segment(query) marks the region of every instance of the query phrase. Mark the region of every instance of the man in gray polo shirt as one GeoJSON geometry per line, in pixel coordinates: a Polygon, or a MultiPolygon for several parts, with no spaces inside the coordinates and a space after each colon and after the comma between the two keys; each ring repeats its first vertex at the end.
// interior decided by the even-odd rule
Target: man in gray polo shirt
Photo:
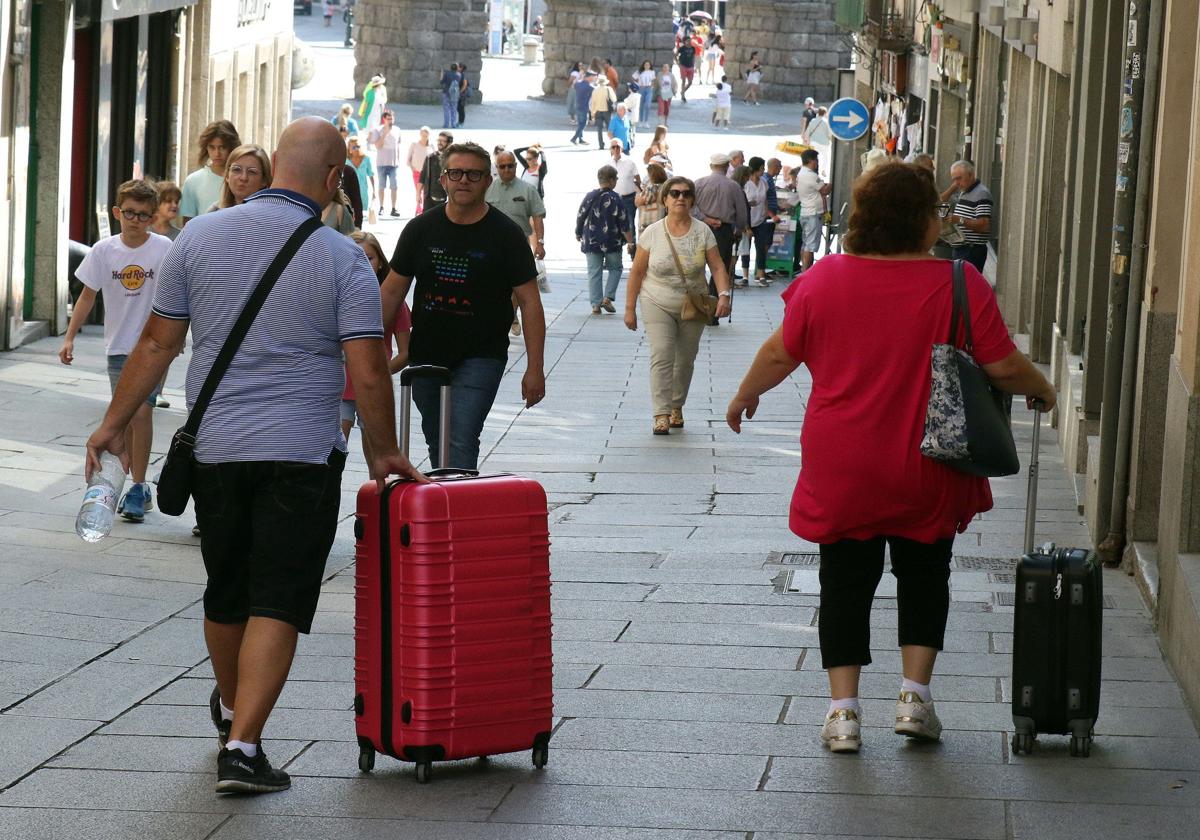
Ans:
{"type": "Polygon", "coordinates": [[[534,185],[516,177],[517,160],[514,153],[505,151],[498,154],[495,159],[499,180],[495,181],[488,187],[485,197],[486,202],[502,212],[518,224],[527,237],[534,237],[534,259],[545,259],[544,238],[544,222],[546,211],[543,200],[534,185]]]}
{"type": "MultiPolygon", "coordinates": [[[[391,382],[384,354],[379,285],[362,249],[336,231],[323,226],[309,237],[274,286],[215,393],[197,435],[193,496],[208,580],[204,598],[204,632],[217,683],[209,705],[219,738],[217,792],[261,793],[287,789],[289,775],[270,766],[260,745],[263,728],[289,673],[298,634],[309,632],[337,522],[346,445],[338,425],[344,358],[373,454],[369,474],[378,481],[393,473],[424,481],[397,449],[391,382]]],[[[125,459],[123,429],[181,349],[190,324],[194,349],[187,377],[187,401],[190,408],[237,317],[273,259],[297,228],[331,202],[340,182],[346,152],[337,130],[326,120],[310,116],[289,125],[273,157],[274,184],[237,207],[193,219],[162,263],[151,318],[129,358],[105,418],[87,443],[87,473],[92,474],[105,450],[125,459]]]]}

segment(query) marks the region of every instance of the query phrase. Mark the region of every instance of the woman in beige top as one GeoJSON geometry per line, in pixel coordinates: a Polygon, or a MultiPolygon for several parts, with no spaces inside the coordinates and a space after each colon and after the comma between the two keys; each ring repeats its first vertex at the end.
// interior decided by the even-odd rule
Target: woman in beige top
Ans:
{"type": "Polygon", "coordinates": [[[682,428],[684,423],[682,408],[688,395],[694,364],[705,322],[683,320],[681,314],[686,288],[708,293],[704,269],[707,264],[719,293],[717,317],[728,317],[731,307],[730,282],[711,228],[691,215],[696,185],[689,179],[675,176],[662,185],[660,194],[667,209],[667,217],[647,227],[640,237],[628,280],[625,320],[627,328],[636,331],[638,324],[636,303],[642,297],[641,311],[651,349],[650,380],[654,419],[653,434],[668,435],[670,428],[682,428]],[[683,277],[676,263],[677,254],[683,277]]]}
{"type": "Polygon", "coordinates": [[[423,194],[420,177],[423,166],[431,151],[429,134],[430,130],[427,126],[422,126],[419,131],[419,140],[410,144],[407,157],[407,163],[411,169],[416,197],[415,214],[419,215],[423,210],[423,194]]]}

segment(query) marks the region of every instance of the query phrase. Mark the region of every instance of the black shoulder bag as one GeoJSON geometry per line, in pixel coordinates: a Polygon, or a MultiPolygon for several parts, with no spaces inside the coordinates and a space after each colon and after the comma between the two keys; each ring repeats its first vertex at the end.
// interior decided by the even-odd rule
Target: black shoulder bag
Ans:
{"type": "Polygon", "coordinates": [[[973,357],[973,335],[963,262],[957,259],[953,264],[952,283],[952,310],[949,335],[946,344],[933,344],[931,390],[920,451],[925,456],[942,461],[952,468],[975,476],[990,477],[1011,475],[1018,472],[1020,467],[1010,425],[1011,397],[995,388],[973,357]],[[961,321],[965,340],[962,350],[956,346],[961,321]]]}
{"type": "Polygon", "coordinates": [[[158,483],[158,508],[162,513],[173,516],[181,515],[185,510],[193,489],[196,438],[205,412],[232,360],[275,284],[300,248],[311,234],[323,226],[320,218],[314,217],[303,222],[287,241],[265,272],[234,324],[206,378],[184,426],[177,430],[170,445],[158,483]]]}

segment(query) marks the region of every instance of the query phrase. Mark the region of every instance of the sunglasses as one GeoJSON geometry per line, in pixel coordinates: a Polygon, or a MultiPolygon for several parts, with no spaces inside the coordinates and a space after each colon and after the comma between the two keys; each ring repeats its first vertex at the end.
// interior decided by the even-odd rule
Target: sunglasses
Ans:
{"type": "Polygon", "coordinates": [[[511,164],[498,164],[497,167],[498,170],[515,169],[517,164],[513,163],[511,164]]]}
{"type": "Polygon", "coordinates": [[[139,220],[137,221],[146,222],[153,218],[156,214],[136,211],[129,209],[121,209],[120,213],[123,218],[128,221],[139,220]]]}
{"type": "Polygon", "coordinates": [[[672,189],[667,192],[668,196],[673,199],[682,199],[691,198],[694,193],[690,190],[672,189]]]}
{"type": "Polygon", "coordinates": [[[456,182],[461,181],[465,175],[467,180],[472,183],[478,183],[488,172],[484,170],[454,168],[445,170],[444,171],[445,176],[450,180],[456,182]]]}

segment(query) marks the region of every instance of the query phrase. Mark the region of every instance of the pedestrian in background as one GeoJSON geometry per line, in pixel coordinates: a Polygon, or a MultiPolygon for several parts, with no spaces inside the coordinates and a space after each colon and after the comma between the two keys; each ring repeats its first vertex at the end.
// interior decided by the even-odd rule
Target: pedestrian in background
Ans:
{"type": "MultiPolygon", "coordinates": [[[[732,272],[733,250],[735,241],[748,227],[749,220],[745,197],[740,187],[727,176],[730,156],[721,152],[710,156],[710,174],[696,181],[690,205],[692,214],[704,222],[712,229],[716,243],[727,278],[732,272]]],[[[715,274],[709,281],[710,293],[716,295],[715,274]]]]}
{"type": "Polygon", "coordinates": [[[705,323],[681,318],[686,292],[705,289],[705,267],[709,269],[718,292],[717,317],[727,317],[731,309],[731,294],[726,266],[718,249],[713,230],[692,214],[696,188],[691,180],[677,176],[666,181],[661,188],[668,214],[645,229],[633,260],[626,297],[624,322],[631,331],[638,327],[637,304],[641,300],[641,313],[650,347],[650,385],[653,420],[652,433],[666,436],[671,429],[684,427],[683,409],[690,389],[695,360],[705,323]]]}
{"type": "MultiPolygon", "coordinates": [[[[845,245],[850,254],[829,256],[786,290],[783,325],[763,344],[727,410],[727,422],[735,433],[756,413],[761,396],[782,382],[802,363],[813,380],[800,434],[805,455],[790,507],[790,529],[803,539],[820,545],[820,642],[822,666],[828,673],[831,702],[819,737],[832,752],[857,752],[861,743],[860,673],[871,658],[870,615],[872,600],[883,571],[886,543],[897,584],[899,641],[903,673],[895,715],[895,732],[910,738],[936,741],[942,732],[929,688],[937,654],[942,649],[950,601],[949,581],[953,539],[976,515],[993,507],[988,480],[966,474],[920,454],[931,381],[930,346],[944,341],[951,314],[951,264],[927,255],[939,235],[938,193],[929,174],[913,164],[885,163],[855,182],[845,245]]],[[[990,286],[976,270],[965,267],[974,358],[999,389],[1043,400],[1048,410],[1055,405],[1055,389],[1013,345],[990,286]]]]}
{"type": "Polygon", "coordinates": [[[407,223],[396,247],[382,291],[384,320],[391,319],[413,284],[413,325],[410,353],[411,363],[440,365],[451,370],[450,464],[439,463],[439,383],[423,378],[414,383],[413,397],[422,418],[422,427],[433,467],[477,468],[481,433],[507,366],[510,326],[514,315],[510,296],[516,293],[524,327],[526,369],[520,389],[527,408],[539,403],[545,396],[544,354],[545,324],[533,257],[522,230],[499,210],[487,204],[485,197],[491,182],[491,157],[484,148],[469,142],[446,147],[441,180],[449,198],[445,206],[432,207],[407,223]]]}
{"type": "Polygon", "coordinates": [[[722,82],[717,83],[714,98],[714,108],[712,118],[712,125],[718,129],[723,128],[728,130],[730,126],[732,91],[725,77],[722,77],[722,82]]]}
{"type": "Polygon", "coordinates": [[[513,153],[523,169],[522,180],[535,186],[540,197],[544,198],[544,183],[548,170],[545,153],[540,144],[533,144],[526,147],[519,147],[513,150],[513,153]]]}
{"type": "Polygon", "coordinates": [[[655,93],[656,77],[652,61],[643,61],[637,76],[637,81],[641,95],[637,117],[638,127],[646,127],[649,122],[655,93]]]}
{"type": "Polygon", "coordinates": [[[471,84],[467,75],[467,68],[465,63],[459,62],[457,66],[460,78],[459,94],[457,108],[458,120],[457,125],[461,126],[465,125],[465,121],[466,105],[470,96],[471,84]]]}
{"type": "Polygon", "coordinates": [[[434,153],[433,148],[430,144],[430,128],[422,125],[419,130],[419,139],[410,144],[407,154],[407,164],[411,171],[416,200],[415,204],[414,215],[419,215],[423,210],[423,188],[421,180],[421,173],[427,158],[434,153]]]}
{"type": "Polygon", "coordinates": [[[715,80],[721,76],[718,70],[718,63],[724,54],[716,36],[713,36],[704,54],[705,64],[705,72],[707,83],[713,84],[715,80]]]}
{"type": "Polygon", "coordinates": [[[566,102],[568,121],[574,124],[577,111],[577,97],[575,89],[575,85],[583,76],[583,63],[577,60],[572,66],[567,77],[566,102]]]}
{"type": "Polygon", "coordinates": [[[633,159],[624,154],[624,149],[617,137],[610,141],[611,165],[616,172],[617,177],[614,189],[620,197],[625,209],[632,228],[636,213],[635,199],[641,187],[641,180],[636,164],[633,159]]]}
{"type": "MultiPolygon", "coordinates": [[[[162,263],[172,245],[171,240],[150,231],[159,203],[158,193],[151,182],[131,179],[118,187],[112,216],[120,232],[95,244],[76,270],[76,276],[83,284],[58,355],[62,364],[71,365],[74,360],[74,339],[90,314],[99,291],[105,301],[104,338],[107,371],[111,391],[115,393],[124,369],[149,317],[162,263]]],[[[134,483],[118,502],[117,512],[127,521],[142,522],[147,511],[153,509],[153,496],[147,473],[153,437],[153,412],[161,387],[161,375],[121,426],[120,432],[134,483]]]]}
{"type": "Polygon", "coordinates": [[[360,129],[359,124],[353,116],[353,106],[348,103],[344,103],[339,110],[339,113],[330,120],[339,131],[344,130],[351,136],[358,135],[360,129]]]}
{"type": "Polygon", "coordinates": [[[676,85],[670,64],[664,64],[659,74],[657,83],[659,99],[658,114],[661,125],[669,125],[671,101],[675,95],[676,85]]]}
{"type": "Polygon", "coordinates": [[[744,101],[748,104],[759,105],[759,99],[760,89],[763,73],[763,68],[757,52],[752,52],[751,54],[746,73],[747,89],[746,96],[744,101]]]}
{"type": "MultiPolygon", "coordinates": [[[[749,280],[749,263],[752,241],[751,230],[747,221],[747,226],[739,232],[737,240],[737,253],[741,255],[742,275],[732,274],[735,285],[742,286],[748,286],[749,280]]],[[[750,171],[748,165],[731,163],[729,170],[729,179],[738,187],[745,210],[746,218],[750,218],[750,208],[748,199],[745,193],[745,186],[749,181],[750,171]]],[[[734,154],[741,155],[741,151],[734,154]]]]}
{"type": "Polygon", "coordinates": [[[377,74],[372,77],[364,88],[363,95],[358,111],[360,125],[368,131],[373,131],[381,124],[383,112],[387,109],[387,99],[388,95],[385,83],[385,77],[377,74]]]}
{"type": "MultiPolygon", "coordinates": [[[[488,188],[485,197],[488,204],[504,213],[522,229],[533,252],[535,260],[545,260],[544,222],[546,211],[542,198],[534,184],[516,177],[517,154],[501,148],[495,154],[494,161],[497,177],[488,188]]],[[[514,316],[510,332],[515,336],[520,336],[522,329],[516,313],[519,308],[519,300],[514,292],[512,301],[514,316]]]]}
{"type": "Polygon", "coordinates": [[[393,218],[400,216],[397,205],[398,187],[398,151],[401,138],[400,130],[394,125],[394,115],[392,111],[386,110],[382,113],[380,125],[368,134],[368,143],[375,149],[376,155],[375,165],[379,174],[378,190],[379,200],[379,214],[383,215],[385,210],[384,203],[385,192],[390,186],[391,209],[390,214],[393,218]]]}
{"type": "Polygon", "coordinates": [[[613,64],[611,59],[605,58],[603,65],[603,71],[606,79],[611,89],[615,92],[619,89],[620,80],[618,72],[613,64]]]}
{"type": "Polygon", "coordinates": [[[444,205],[447,200],[447,193],[442,180],[443,162],[442,156],[445,151],[453,142],[453,136],[450,132],[442,131],[438,136],[436,143],[436,150],[427,156],[423,165],[420,180],[423,208],[423,212],[434,206],[444,205]]]}
{"type": "MultiPolygon", "coordinates": [[[[373,161],[363,150],[361,141],[356,137],[352,136],[348,143],[348,160],[354,170],[359,189],[360,207],[365,207],[369,209],[370,222],[375,223],[374,212],[376,191],[375,170],[373,161]]],[[[362,227],[361,212],[358,219],[358,226],[362,227]]]]}
{"type": "MultiPolygon", "coordinates": [[[[279,277],[216,390],[197,434],[191,494],[202,535],[201,549],[208,580],[203,600],[204,635],[216,681],[208,706],[222,748],[217,756],[217,793],[264,793],[288,789],[290,775],[272,767],[264,752],[263,731],[288,677],[299,634],[309,633],[339,519],[341,477],[347,452],[339,426],[339,404],[348,367],[373,457],[367,472],[376,481],[397,473],[415,481],[428,481],[397,450],[391,381],[385,364],[378,284],[362,251],[347,238],[318,225],[279,277]]],[[[284,245],[302,225],[310,225],[339,187],[346,145],[326,118],[309,117],[293,122],[281,135],[274,157],[277,188],[261,192],[242,205],[207,216],[187,228],[162,263],[151,316],[132,354],[99,429],[87,440],[87,474],[98,469],[102,452],[124,455],[123,430],[181,348],[190,328],[194,346],[188,373],[188,403],[192,404],[250,294],[284,245]]]]}
{"type": "Polygon", "coordinates": [[[615,112],[609,121],[609,140],[620,140],[623,152],[628,153],[632,147],[631,128],[626,105],[620,102],[615,105],[615,112]]]}
{"type": "Polygon", "coordinates": [[[646,227],[662,218],[666,212],[664,198],[661,193],[661,188],[668,178],[665,168],[660,163],[650,163],[647,167],[647,181],[635,198],[635,205],[638,210],[637,238],[639,239],[646,227]]]}
{"type": "Polygon", "coordinates": [[[665,125],[658,125],[655,130],[652,141],[643,154],[644,164],[649,165],[655,158],[659,158],[661,163],[665,161],[664,168],[670,169],[669,145],[668,140],[669,128],[665,125]]]}
{"type": "MultiPolygon", "coordinates": [[[[384,330],[384,348],[387,359],[389,374],[393,376],[406,366],[408,361],[411,324],[411,312],[406,303],[402,301],[395,318],[384,330]]],[[[349,234],[349,238],[363,250],[380,285],[384,282],[388,272],[388,262],[382,247],[375,236],[360,229],[349,234]]],[[[361,426],[353,382],[350,373],[347,368],[340,410],[342,433],[348,446],[351,431],[356,424],[361,426]]],[[[369,438],[363,433],[361,441],[365,461],[370,465],[374,459],[369,438]]]]}
{"type": "Polygon", "coordinates": [[[596,80],[596,85],[591,94],[588,110],[597,132],[598,146],[602,150],[606,148],[606,134],[611,116],[615,108],[616,102],[615,92],[609,85],[606,77],[600,75],[596,80]]]}
{"type": "Polygon", "coordinates": [[[458,106],[462,80],[461,75],[458,71],[458,66],[456,62],[450,64],[448,69],[443,72],[440,80],[442,100],[443,118],[443,129],[457,128],[458,122],[458,106]]]}
{"type": "Polygon", "coordinates": [[[579,76],[574,85],[574,92],[576,99],[576,130],[571,140],[571,144],[586,145],[586,141],[583,137],[584,128],[589,120],[591,99],[594,92],[593,80],[595,79],[595,74],[589,71],[579,76]]]}
{"type": "Polygon", "coordinates": [[[206,212],[211,212],[242,204],[248,197],[261,190],[271,186],[272,181],[271,160],[270,155],[262,147],[255,144],[242,144],[231,152],[219,200],[210,205],[206,212]]]}
{"type": "MultiPolygon", "coordinates": [[[[765,176],[765,161],[760,157],[752,157],[748,163],[749,176],[743,187],[749,206],[751,234],[754,246],[755,278],[756,284],[765,288],[771,282],[766,275],[766,259],[774,231],[774,221],[767,205],[768,182],[765,176]]],[[[744,277],[748,275],[749,248],[743,258],[744,277]]]]}
{"type": "Polygon", "coordinates": [[[173,181],[159,181],[154,185],[158,194],[158,208],[153,222],[150,227],[151,232],[164,236],[173,241],[180,234],[180,229],[172,224],[178,214],[181,197],[181,190],[173,181]]]}
{"type": "MultiPolygon", "coordinates": [[[[628,247],[633,254],[633,219],[615,188],[618,180],[618,171],[613,165],[604,165],[597,173],[598,187],[585,196],[577,213],[575,235],[586,258],[589,281],[589,293],[592,315],[598,315],[602,311],[615,314],[614,300],[622,272],[622,246],[628,247]],[[607,283],[603,276],[607,271],[607,283]]],[[[614,154],[619,154],[619,146],[613,145],[614,154]]]]}
{"type": "Polygon", "coordinates": [[[942,201],[952,197],[952,211],[947,218],[948,222],[959,226],[962,231],[963,242],[952,247],[952,258],[966,260],[982,273],[987,260],[993,208],[993,198],[988,188],[978,179],[974,165],[970,161],[960,160],[953,164],[950,171],[953,184],[942,194],[942,201]]]}
{"type": "Polygon", "coordinates": [[[807,271],[813,264],[816,253],[820,246],[821,232],[827,197],[832,190],[831,186],[823,181],[818,174],[819,154],[816,150],[808,149],[801,154],[802,165],[796,177],[796,186],[800,209],[801,259],[801,271],[807,271]]]}
{"type": "Polygon", "coordinates": [[[182,227],[191,219],[204,213],[220,199],[225,177],[225,168],[229,153],[242,144],[236,128],[229,120],[219,120],[208,124],[198,138],[199,153],[198,160],[200,168],[187,176],[182,187],[179,213],[182,227]]]}
{"type": "Polygon", "coordinates": [[[695,77],[695,66],[698,50],[693,37],[687,35],[681,41],[676,51],[676,61],[679,67],[680,85],[680,94],[681,102],[687,103],[686,94],[692,85],[695,77]]]}

